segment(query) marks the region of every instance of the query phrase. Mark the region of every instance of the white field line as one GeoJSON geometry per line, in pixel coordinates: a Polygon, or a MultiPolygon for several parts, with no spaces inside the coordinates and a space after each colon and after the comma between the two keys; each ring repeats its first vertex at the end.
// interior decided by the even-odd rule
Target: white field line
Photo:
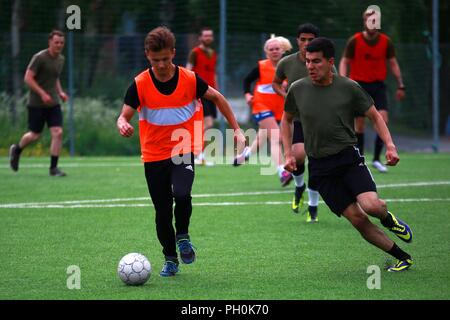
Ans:
{"type": "MultiPolygon", "coordinates": [[[[149,197],[125,198],[102,199],[84,200],[63,201],[55,202],[32,202],[18,203],[0,204],[0,209],[5,208],[100,208],[123,207],[143,207],[152,205],[149,197]],[[144,201],[147,203],[118,203],[116,202],[131,202],[133,201],[144,201]]],[[[193,198],[235,197],[240,196],[254,196],[280,194],[292,193],[292,190],[280,190],[276,191],[245,192],[233,193],[199,194],[193,196],[193,198]]],[[[243,205],[274,205],[289,204],[290,202],[267,201],[265,202],[209,202],[193,203],[194,206],[232,206],[243,205]]],[[[403,183],[380,185],[376,187],[380,188],[419,187],[442,185],[450,185],[450,181],[437,181],[433,182],[421,182],[403,183]]],[[[390,199],[385,201],[400,202],[450,201],[446,198],[438,198],[434,199],[428,198],[422,198],[420,199],[415,198],[411,199],[390,199]]]]}
{"type": "MultiPolygon", "coordinates": [[[[133,167],[142,166],[143,168],[143,164],[139,162],[121,163],[117,163],[112,162],[108,163],[64,163],[60,164],[62,168],[63,167],[65,168],[92,167],[133,167]]],[[[50,167],[48,163],[43,164],[45,163],[38,164],[40,163],[34,164],[20,164],[20,168],[46,168],[50,167]]],[[[0,169],[10,169],[10,167],[11,166],[2,164],[1,166],[0,164],[0,169]]]]}
{"type": "MultiPolygon", "coordinates": [[[[88,208],[105,208],[128,207],[153,207],[152,203],[148,203],[136,204],[135,203],[127,204],[85,204],[63,205],[33,205],[0,207],[0,209],[10,208],[13,209],[65,209],[88,208]]],[[[287,205],[291,204],[291,201],[269,201],[265,202],[257,201],[252,202],[211,202],[193,203],[193,206],[240,206],[271,205],[287,205]]],[[[396,202],[450,202],[450,198],[407,198],[403,199],[382,199],[389,203],[396,202]]],[[[324,203],[323,201],[319,201],[319,203],[324,203]]]]}

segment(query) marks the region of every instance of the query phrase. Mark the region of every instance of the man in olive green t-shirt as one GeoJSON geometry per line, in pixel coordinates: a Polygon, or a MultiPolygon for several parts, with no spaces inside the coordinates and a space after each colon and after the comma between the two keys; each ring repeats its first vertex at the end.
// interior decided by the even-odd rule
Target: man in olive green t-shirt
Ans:
{"type": "Polygon", "coordinates": [[[57,166],[62,143],[63,131],[62,127],[63,119],[61,108],[59,102],[59,98],[66,102],[68,97],[61,87],[59,78],[63,68],[64,62],[64,57],[61,53],[64,47],[64,35],[61,31],[55,30],[50,33],[48,40],[48,48],[37,53],[33,56],[27,68],[24,80],[30,89],[28,107],[28,125],[29,131],[23,135],[18,144],[11,145],[9,153],[10,159],[10,165],[13,171],[18,171],[20,155],[22,151],[25,147],[39,139],[46,122],[51,134],[51,144],[50,148],[51,160],[49,172],[51,176],[66,176],[57,166]]]}
{"type": "MultiPolygon", "coordinates": [[[[276,71],[272,85],[275,92],[286,98],[287,90],[293,82],[308,75],[305,63],[306,45],[319,35],[319,29],[310,23],[306,23],[299,26],[297,32],[297,43],[299,51],[282,58],[277,65],[276,71]],[[289,85],[285,89],[283,83],[286,79],[289,85]]],[[[292,144],[293,152],[297,162],[297,169],[292,174],[296,186],[292,203],[292,210],[296,213],[298,213],[303,201],[302,200],[306,186],[304,182],[305,160],[306,156],[304,148],[304,139],[302,125],[298,119],[295,119],[294,123],[292,144]]],[[[307,222],[318,222],[318,209],[319,195],[315,186],[311,184],[311,179],[308,182],[308,207],[307,222]]]]}
{"type": "Polygon", "coordinates": [[[315,38],[306,48],[306,64],[309,76],[293,83],[288,92],[285,103],[285,112],[281,124],[281,133],[285,151],[286,169],[292,171],[296,169],[296,161],[291,152],[292,136],[291,124],[295,116],[299,116],[302,123],[305,140],[305,150],[309,160],[308,168],[310,176],[324,201],[335,214],[347,218],[368,242],[397,258],[398,262],[393,266],[389,267],[387,271],[396,272],[408,269],[413,263],[410,255],[398,247],[385,233],[369,220],[368,215],[380,219],[382,225],[394,233],[401,239],[408,243],[412,241],[412,232],[409,226],[389,212],[385,202],[378,197],[375,183],[356,145],[357,141],[353,124],[355,115],[365,115],[371,120],[376,130],[386,145],[386,155],[387,165],[395,166],[400,161],[389,131],[382,117],[376,109],[370,96],[353,80],[333,74],[332,69],[334,62],[334,44],[326,38],[315,38]]]}

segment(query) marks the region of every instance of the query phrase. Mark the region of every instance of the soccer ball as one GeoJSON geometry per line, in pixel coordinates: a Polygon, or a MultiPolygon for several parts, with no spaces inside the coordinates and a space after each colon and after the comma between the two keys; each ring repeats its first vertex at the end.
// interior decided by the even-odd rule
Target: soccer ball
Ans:
{"type": "Polygon", "coordinates": [[[122,258],[119,263],[118,268],[118,276],[125,284],[130,285],[141,285],[145,283],[150,277],[152,269],[151,264],[147,258],[143,255],[139,253],[129,253],[122,258]]]}

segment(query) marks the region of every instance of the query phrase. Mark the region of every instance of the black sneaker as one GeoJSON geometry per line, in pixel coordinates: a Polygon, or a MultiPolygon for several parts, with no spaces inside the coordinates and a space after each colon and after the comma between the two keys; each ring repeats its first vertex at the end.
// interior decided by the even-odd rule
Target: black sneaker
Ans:
{"type": "Polygon", "coordinates": [[[314,223],[318,222],[318,216],[317,218],[318,212],[318,207],[316,206],[310,206],[308,207],[307,220],[305,220],[309,223],[314,223]]]}
{"type": "Polygon", "coordinates": [[[180,257],[183,263],[188,264],[190,264],[194,262],[196,258],[195,248],[194,247],[190,241],[188,237],[187,239],[179,239],[177,242],[180,254],[180,257]]]}
{"type": "Polygon", "coordinates": [[[62,171],[58,168],[57,167],[55,168],[50,168],[49,171],[50,176],[61,177],[66,176],[66,173],[62,171]]]}
{"type": "Polygon", "coordinates": [[[10,166],[13,171],[17,172],[19,167],[19,164],[20,154],[17,152],[18,146],[17,144],[14,144],[10,146],[9,153],[10,166]]]}
{"type": "Polygon", "coordinates": [[[300,209],[303,205],[304,201],[304,192],[306,188],[306,186],[304,183],[301,187],[297,187],[295,188],[295,192],[292,203],[292,209],[294,213],[299,213],[299,207],[300,209]]]}

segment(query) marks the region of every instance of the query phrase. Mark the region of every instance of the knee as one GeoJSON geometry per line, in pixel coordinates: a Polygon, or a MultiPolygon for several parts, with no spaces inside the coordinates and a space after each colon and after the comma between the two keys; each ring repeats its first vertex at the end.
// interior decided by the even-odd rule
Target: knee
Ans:
{"type": "Polygon", "coordinates": [[[190,193],[189,192],[181,191],[176,191],[174,190],[173,196],[175,200],[175,203],[186,203],[191,202],[191,200],[192,198],[190,193]]]}
{"type": "Polygon", "coordinates": [[[51,129],[51,136],[54,138],[62,138],[63,133],[63,129],[60,127],[56,127],[51,129]]]}
{"type": "Polygon", "coordinates": [[[370,200],[363,202],[365,203],[360,204],[363,210],[368,213],[371,214],[375,214],[381,211],[383,211],[384,212],[386,208],[386,204],[383,200],[377,199],[372,199],[370,200]]]}
{"type": "Polygon", "coordinates": [[[38,140],[39,138],[40,140],[41,134],[41,133],[30,132],[29,137],[31,138],[29,139],[33,141],[33,142],[38,140]]]}

